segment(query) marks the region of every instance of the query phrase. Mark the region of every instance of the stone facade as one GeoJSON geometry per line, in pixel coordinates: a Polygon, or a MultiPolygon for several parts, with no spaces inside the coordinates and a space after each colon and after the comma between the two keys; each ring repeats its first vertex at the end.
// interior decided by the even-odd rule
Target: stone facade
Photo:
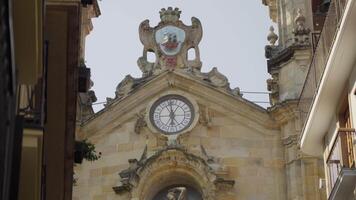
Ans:
{"type": "Polygon", "coordinates": [[[310,38],[311,28],[313,28],[311,2],[303,0],[266,0],[262,2],[269,7],[270,15],[272,21],[277,23],[279,35],[275,34],[272,27],[266,39],[271,43],[265,47],[265,53],[267,60],[268,71],[271,75],[271,78],[267,80],[267,88],[270,92],[270,99],[271,107],[267,109],[279,125],[282,142],[283,143],[286,180],[286,199],[326,199],[325,189],[319,189],[319,181],[324,178],[324,168],[322,159],[319,157],[312,157],[302,153],[298,144],[302,128],[302,124],[300,120],[300,112],[297,107],[299,98],[304,85],[305,80],[311,60],[312,54],[312,47],[310,38]],[[278,40],[278,45],[275,41],[278,40]]]}
{"type": "Polygon", "coordinates": [[[157,185],[150,190],[139,188],[147,184],[154,185],[154,180],[163,176],[169,181],[181,181],[177,179],[170,180],[170,176],[176,177],[177,171],[188,178],[189,184],[193,184],[197,181],[207,180],[193,186],[201,188],[211,187],[212,194],[207,194],[206,199],[266,199],[285,199],[284,184],[285,179],[283,146],[278,126],[274,126],[275,122],[265,110],[228,93],[217,90],[184,74],[176,72],[166,72],[143,86],[145,90],[140,90],[113,104],[84,125],[81,130],[96,146],[98,151],[102,152],[102,158],[92,163],[86,162],[77,167],[76,175],[79,179],[74,190],[79,199],[144,199],[152,194],[147,192],[158,191],[169,185],[157,185]],[[159,134],[152,132],[147,126],[143,126],[137,132],[137,123],[141,123],[140,115],[147,115],[146,110],[152,99],[162,95],[172,93],[187,96],[195,100],[200,110],[199,121],[191,131],[179,137],[177,146],[167,145],[166,139],[159,134]],[[118,173],[130,168],[129,159],[137,159],[138,163],[147,145],[147,159],[151,159],[151,163],[142,170],[138,173],[139,179],[133,188],[116,194],[113,188],[123,185],[118,173]],[[214,183],[220,181],[235,182],[226,185],[214,183]],[[170,86],[168,81],[174,81],[174,85],[170,86]],[[160,158],[157,153],[162,155],[167,158],[160,158]],[[196,174],[191,174],[192,170],[196,170],[196,174]],[[185,156],[192,157],[191,161],[185,156]]]}
{"type": "MultiPolygon", "coordinates": [[[[167,191],[166,199],[186,199],[190,192],[189,188],[199,193],[200,199],[213,200],[321,200],[318,184],[319,179],[323,174],[317,159],[303,156],[297,147],[297,140],[300,129],[294,101],[282,104],[278,98],[274,107],[267,110],[243,98],[238,88],[230,89],[228,79],[215,68],[208,73],[201,73],[198,46],[202,33],[201,25],[198,19],[192,17],[192,26],[185,26],[179,19],[180,13],[179,9],[161,9],[161,21],[157,27],[150,27],[147,20],[140,24],[140,38],[144,46],[144,54],[137,62],[143,73],[141,78],[126,77],[117,87],[115,99],[109,99],[104,109],[95,114],[78,129],[80,137],[87,138],[96,145],[97,150],[103,154],[98,161],[84,163],[75,167],[75,177],[78,183],[74,188],[73,200],[86,199],[156,200],[161,192],[167,191]],[[183,132],[173,135],[165,134],[153,127],[149,117],[151,105],[162,97],[173,94],[188,98],[194,108],[194,119],[189,128],[183,132]],[[186,41],[173,47],[180,48],[177,54],[166,56],[175,49],[166,52],[155,37],[156,31],[168,26],[180,27],[185,33],[186,41]],[[190,47],[196,50],[196,60],[188,62],[186,54],[190,47]],[[148,51],[153,51],[156,56],[156,63],[148,63],[145,56],[148,51]]],[[[288,86],[278,86],[284,90],[291,90],[293,83],[288,86]]],[[[179,33],[177,40],[173,34],[173,40],[179,44],[179,33]]]]}

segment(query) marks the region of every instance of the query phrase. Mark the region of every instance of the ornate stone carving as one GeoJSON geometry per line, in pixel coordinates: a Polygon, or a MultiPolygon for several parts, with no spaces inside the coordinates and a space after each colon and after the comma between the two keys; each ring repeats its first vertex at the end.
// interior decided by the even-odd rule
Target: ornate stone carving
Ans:
{"type": "Polygon", "coordinates": [[[243,95],[241,92],[240,88],[238,87],[237,87],[233,89],[232,88],[231,92],[234,96],[238,96],[242,97],[243,95]]]}
{"type": "Polygon", "coordinates": [[[145,52],[144,55],[137,60],[137,64],[142,72],[143,73],[142,76],[144,77],[152,75],[153,67],[154,67],[154,63],[149,62],[147,59],[147,52],[145,52]]]}
{"type": "Polygon", "coordinates": [[[131,75],[127,75],[118,85],[116,88],[116,93],[115,91],[116,97],[118,97],[119,98],[128,94],[131,90],[134,84],[134,79],[131,75]]]}
{"type": "Polygon", "coordinates": [[[291,135],[283,139],[282,138],[283,144],[283,145],[287,146],[287,147],[295,145],[299,144],[298,143],[299,135],[297,134],[293,135],[291,135]]]}
{"type": "Polygon", "coordinates": [[[137,171],[143,164],[147,159],[147,144],[139,161],[136,159],[130,159],[128,160],[129,164],[129,167],[126,169],[120,172],[119,175],[121,179],[120,181],[121,183],[119,186],[113,187],[113,190],[118,194],[122,194],[122,193],[131,191],[132,188],[138,184],[139,180],[139,176],[137,173],[137,171]]]}
{"type": "Polygon", "coordinates": [[[143,52],[143,56],[139,58],[137,62],[144,75],[142,76],[147,76],[153,74],[157,74],[164,70],[172,70],[190,67],[200,70],[201,64],[198,44],[201,40],[202,36],[202,27],[200,21],[196,18],[192,16],[192,26],[185,26],[182,21],[179,20],[181,11],[177,8],[170,7],[167,9],[161,9],[160,14],[161,22],[155,27],[150,27],[149,20],[146,20],[141,23],[139,27],[139,34],[141,42],[144,46],[143,52]],[[155,53],[156,59],[156,63],[151,63],[147,61],[147,52],[149,51],[155,53]],[[191,61],[188,61],[187,56],[188,50],[192,48],[195,49],[195,59],[191,61]]]}
{"type": "Polygon", "coordinates": [[[200,110],[200,115],[199,122],[205,126],[209,127],[207,128],[211,127],[212,121],[212,113],[209,109],[208,107],[204,107],[202,106],[200,110]]]}
{"type": "Polygon", "coordinates": [[[150,80],[151,77],[145,76],[147,77],[138,78],[134,78],[130,75],[128,75],[117,85],[115,95],[115,99],[119,99],[127,95],[135,88],[141,84],[144,83],[148,80],[150,80]]]}
{"type": "Polygon", "coordinates": [[[221,191],[232,189],[235,183],[235,181],[233,180],[228,180],[221,178],[217,178],[214,182],[214,183],[217,187],[218,190],[223,190],[221,191]]]}
{"type": "Polygon", "coordinates": [[[278,73],[274,73],[273,75],[272,73],[272,78],[267,80],[267,90],[270,91],[269,97],[271,105],[274,105],[279,102],[279,92],[278,73]]]}
{"type": "MultiPolygon", "coordinates": [[[[144,195],[142,196],[134,196],[132,197],[140,199],[144,196],[148,196],[147,192],[150,192],[151,183],[159,184],[160,181],[156,182],[155,178],[159,180],[161,172],[163,177],[167,178],[169,175],[167,171],[171,168],[178,169],[182,172],[186,171],[188,174],[197,176],[195,181],[202,185],[197,185],[197,187],[201,187],[204,199],[210,200],[215,199],[215,194],[219,189],[230,188],[236,183],[232,180],[227,180],[218,174],[215,165],[220,165],[214,157],[207,155],[206,151],[202,145],[201,148],[202,154],[204,158],[200,157],[189,152],[182,146],[179,145],[167,146],[153,154],[153,155],[147,158],[147,145],[139,161],[136,159],[129,159],[129,168],[122,171],[119,174],[121,178],[119,186],[113,187],[113,190],[119,195],[129,192],[133,195],[144,195]],[[194,173],[191,173],[193,169],[194,173]]],[[[174,169],[171,174],[174,175],[175,171],[174,169]]],[[[174,179],[178,184],[179,180],[174,179]]]]}
{"type": "Polygon", "coordinates": [[[278,9],[277,9],[278,7],[277,0],[262,0],[262,3],[267,6],[268,6],[269,10],[269,15],[273,22],[277,22],[278,16],[278,9]]]}
{"type": "Polygon", "coordinates": [[[94,91],[93,90],[89,90],[88,93],[89,100],[88,104],[90,104],[90,105],[98,100],[97,99],[97,98],[94,91]]]}
{"type": "Polygon", "coordinates": [[[142,114],[138,114],[138,117],[136,121],[134,130],[136,134],[140,134],[142,128],[147,126],[147,124],[145,120],[145,116],[142,114]]]}
{"type": "Polygon", "coordinates": [[[162,8],[160,12],[159,11],[161,21],[164,22],[172,22],[174,23],[178,21],[180,17],[181,11],[179,11],[179,8],[175,8],[173,9],[172,7],[168,7],[168,9],[162,8]]]}
{"type": "Polygon", "coordinates": [[[294,38],[294,45],[306,46],[310,45],[310,38],[309,40],[310,29],[305,27],[305,20],[306,20],[303,14],[301,9],[298,9],[297,14],[297,15],[294,21],[296,25],[295,29],[293,30],[294,38]]]}
{"type": "Polygon", "coordinates": [[[177,187],[170,189],[168,192],[167,196],[166,196],[168,200],[187,200],[187,191],[185,187],[177,187]]]}
{"type": "Polygon", "coordinates": [[[214,86],[223,88],[227,88],[229,87],[229,83],[227,77],[222,74],[218,71],[216,67],[214,67],[207,75],[208,79],[214,86]]]}
{"type": "Polygon", "coordinates": [[[275,43],[278,39],[278,35],[274,33],[274,27],[272,26],[270,26],[270,32],[267,37],[267,39],[270,43],[271,46],[275,46],[275,43]]]}
{"type": "Polygon", "coordinates": [[[104,107],[106,107],[110,105],[110,104],[114,102],[114,99],[109,97],[106,98],[106,104],[105,102],[104,107]]]}

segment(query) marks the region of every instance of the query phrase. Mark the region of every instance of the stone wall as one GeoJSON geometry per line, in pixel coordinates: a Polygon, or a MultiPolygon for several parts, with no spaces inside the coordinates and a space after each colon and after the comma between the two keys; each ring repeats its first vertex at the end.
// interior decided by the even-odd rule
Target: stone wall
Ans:
{"type": "MultiPolygon", "coordinates": [[[[179,140],[181,145],[186,148],[188,152],[202,158],[206,156],[202,151],[201,144],[205,150],[207,155],[213,157],[219,168],[215,173],[227,180],[234,180],[235,184],[230,188],[222,190],[216,188],[216,199],[252,199],[257,200],[261,199],[286,200],[284,161],[284,151],[279,130],[275,128],[265,126],[245,117],[238,113],[233,114],[228,110],[201,97],[195,96],[201,110],[209,109],[209,123],[201,116],[199,122],[192,131],[183,135],[179,140]]],[[[166,146],[165,140],[152,133],[148,127],[143,127],[139,133],[135,132],[137,117],[133,112],[131,118],[109,131],[99,130],[91,134],[89,140],[95,144],[98,151],[102,152],[102,157],[96,162],[85,162],[75,168],[77,180],[77,184],[74,188],[74,199],[130,199],[134,197],[127,193],[119,195],[114,192],[113,188],[119,184],[120,180],[118,173],[129,167],[128,160],[135,158],[139,160],[147,143],[148,150],[147,158],[166,146]]],[[[249,108],[248,112],[260,114],[261,111],[249,108]]],[[[261,115],[268,116],[267,112],[261,115]]],[[[93,121],[97,124],[101,121],[93,121]]]]}

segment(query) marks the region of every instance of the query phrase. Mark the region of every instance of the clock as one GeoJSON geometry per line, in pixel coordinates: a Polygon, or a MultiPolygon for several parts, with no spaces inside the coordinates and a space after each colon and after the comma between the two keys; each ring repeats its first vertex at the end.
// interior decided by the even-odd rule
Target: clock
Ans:
{"type": "Polygon", "coordinates": [[[182,96],[178,95],[168,95],[159,99],[151,106],[149,114],[150,121],[153,126],[162,133],[166,135],[172,135],[180,133],[190,127],[194,119],[194,108],[192,104],[189,100],[182,96]]]}

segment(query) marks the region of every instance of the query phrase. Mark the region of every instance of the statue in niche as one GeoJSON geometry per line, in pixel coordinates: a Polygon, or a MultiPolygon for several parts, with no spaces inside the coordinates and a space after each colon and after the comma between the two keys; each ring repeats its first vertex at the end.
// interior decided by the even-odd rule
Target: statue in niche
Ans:
{"type": "Polygon", "coordinates": [[[187,200],[187,192],[185,187],[176,187],[171,189],[170,189],[167,194],[167,200],[187,200]]]}

